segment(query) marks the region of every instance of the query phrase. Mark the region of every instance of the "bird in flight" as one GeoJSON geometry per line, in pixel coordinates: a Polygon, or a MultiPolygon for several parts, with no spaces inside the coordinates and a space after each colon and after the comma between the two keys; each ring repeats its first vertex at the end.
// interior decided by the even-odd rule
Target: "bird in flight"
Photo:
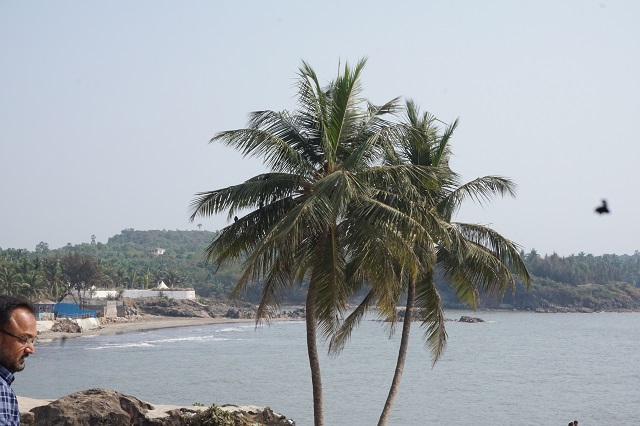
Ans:
{"type": "Polygon", "coordinates": [[[596,208],[595,211],[596,212],[599,214],[607,213],[611,213],[610,212],[608,208],[606,200],[602,200],[602,205],[596,208]]]}

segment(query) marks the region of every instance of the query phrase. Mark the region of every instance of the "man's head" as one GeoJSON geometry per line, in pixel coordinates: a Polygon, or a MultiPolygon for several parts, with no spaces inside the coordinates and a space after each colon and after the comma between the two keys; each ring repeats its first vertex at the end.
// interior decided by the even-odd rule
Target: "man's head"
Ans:
{"type": "Polygon", "coordinates": [[[0,364],[13,373],[23,370],[25,366],[24,359],[34,352],[34,339],[37,335],[37,331],[35,313],[35,308],[31,303],[10,296],[0,295],[0,364]]]}

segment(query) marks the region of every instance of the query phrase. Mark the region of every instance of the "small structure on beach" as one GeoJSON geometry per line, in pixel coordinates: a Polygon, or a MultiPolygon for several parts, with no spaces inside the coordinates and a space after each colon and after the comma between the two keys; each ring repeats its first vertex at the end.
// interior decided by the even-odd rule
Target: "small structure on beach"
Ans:
{"type": "Polygon", "coordinates": [[[64,317],[69,318],[78,318],[82,319],[87,318],[96,318],[97,314],[95,310],[81,309],[75,301],[68,298],[66,298],[54,305],[54,312],[56,318],[60,318],[64,317]]]}
{"type": "Polygon", "coordinates": [[[55,315],[54,312],[55,302],[45,299],[43,299],[33,304],[36,310],[36,319],[40,321],[54,320],[55,315]]]}

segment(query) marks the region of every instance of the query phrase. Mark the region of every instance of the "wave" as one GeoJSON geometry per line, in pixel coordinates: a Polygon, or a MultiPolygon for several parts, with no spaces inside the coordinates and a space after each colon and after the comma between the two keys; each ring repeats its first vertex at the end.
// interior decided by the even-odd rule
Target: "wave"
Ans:
{"type": "Polygon", "coordinates": [[[156,347],[152,343],[146,342],[132,342],[130,343],[106,344],[98,346],[83,348],[86,350],[97,350],[112,349],[144,347],[156,347]]]}

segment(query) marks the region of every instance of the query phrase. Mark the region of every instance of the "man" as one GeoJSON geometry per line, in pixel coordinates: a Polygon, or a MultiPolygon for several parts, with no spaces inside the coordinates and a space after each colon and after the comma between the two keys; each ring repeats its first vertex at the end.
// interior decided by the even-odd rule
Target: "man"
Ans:
{"type": "Polygon", "coordinates": [[[14,379],[13,373],[24,370],[25,365],[25,358],[34,353],[34,346],[37,335],[35,312],[34,306],[29,302],[4,295],[0,295],[0,425],[20,425],[20,414],[16,395],[10,387],[14,379]]]}

